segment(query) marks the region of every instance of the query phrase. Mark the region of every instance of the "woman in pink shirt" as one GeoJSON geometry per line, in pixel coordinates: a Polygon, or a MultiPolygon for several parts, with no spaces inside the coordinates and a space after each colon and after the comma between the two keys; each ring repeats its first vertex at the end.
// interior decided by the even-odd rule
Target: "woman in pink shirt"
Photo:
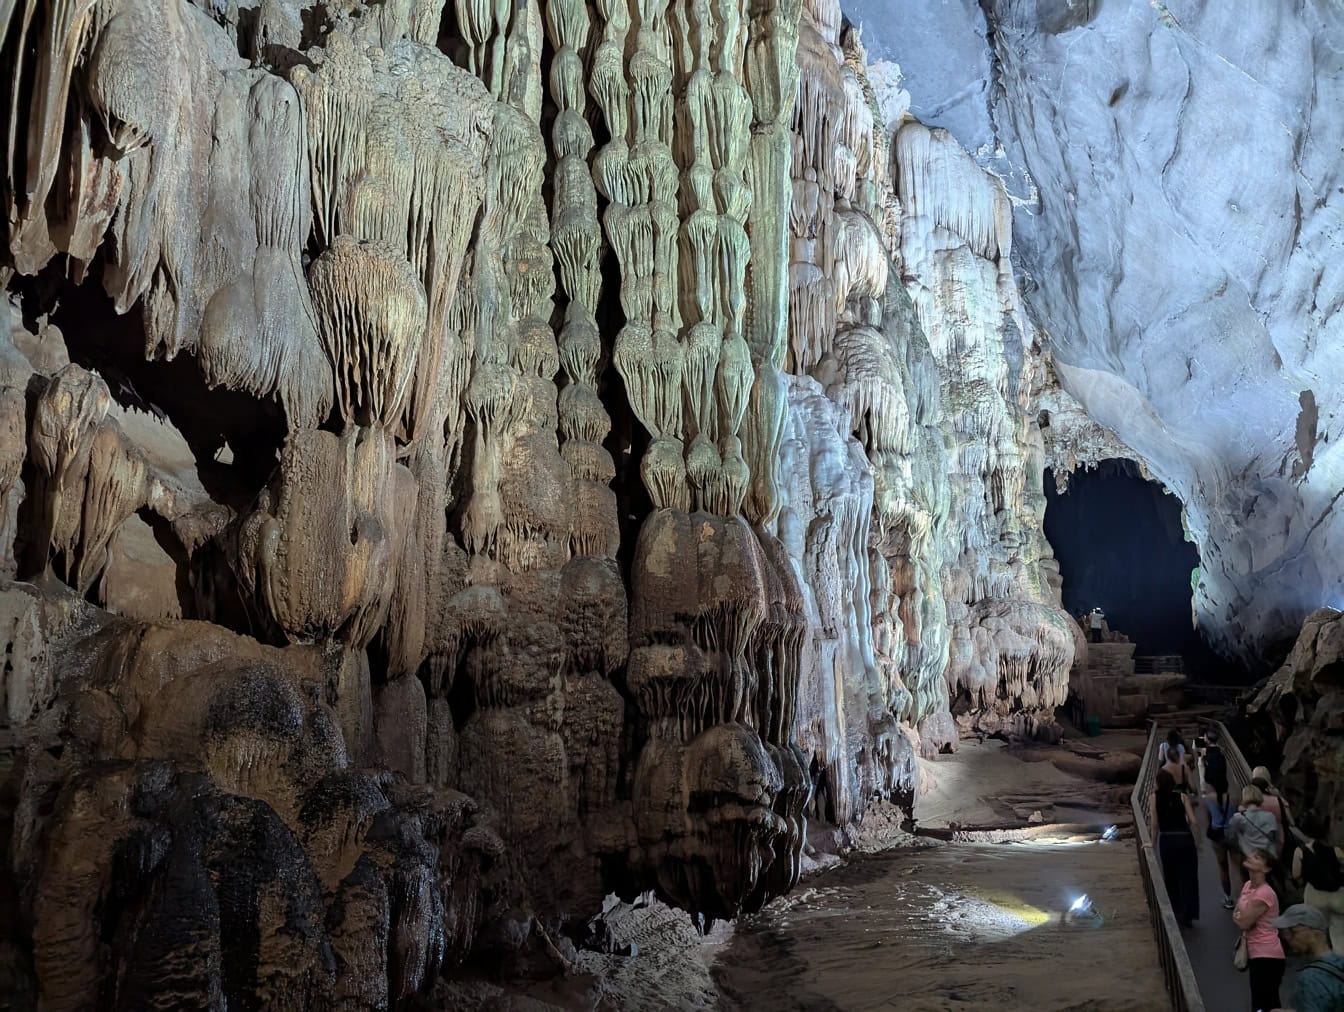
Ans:
{"type": "Polygon", "coordinates": [[[1277,896],[1266,880],[1274,858],[1263,850],[1255,850],[1247,855],[1243,865],[1248,877],[1233,912],[1234,923],[1241,929],[1246,940],[1252,1009],[1261,1012],[1280,1008],[1279,989],[1285,966],[1285,956],[1278,932],[1272,924],[1280,909],[1277,896]]]}

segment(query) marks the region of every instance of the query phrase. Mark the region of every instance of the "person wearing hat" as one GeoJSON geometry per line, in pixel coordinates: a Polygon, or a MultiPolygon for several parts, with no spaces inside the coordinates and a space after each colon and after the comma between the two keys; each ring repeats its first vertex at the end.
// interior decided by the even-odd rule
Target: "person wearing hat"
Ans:
{"type": "Polygon", "coordinates": [[[1105,621],[1104,614],[1100,607],[1095,607],[1088,613],[1087,618],[1089,629],[1089,638],[1092,643],[1103,642],[1103,629],[1105,621]]]}
{"type": "Polygon", "coordinates": [[[1327,942],[1327,919],[1322,912],[1307,904],[1297,904],[1289,907],[1273,921],[1273,926],[1282,932],[1290,950],[1312,960],[1298,972],[1294,983],[1292,1012],[1344,1012],[1344,957],[1331,951],[1327,942]]]}

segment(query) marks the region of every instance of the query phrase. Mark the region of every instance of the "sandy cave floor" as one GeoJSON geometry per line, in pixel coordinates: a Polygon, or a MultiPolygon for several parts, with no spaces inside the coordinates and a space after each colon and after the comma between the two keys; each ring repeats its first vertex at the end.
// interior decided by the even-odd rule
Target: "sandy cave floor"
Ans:
{"type": "MultiPolygon", "coordinates": [[[[1105,843],[949,843],[907,836],[888,824],[869,827],[865,846],[848,860],[808,878],[790,895],[735,925],[719,925],[706,938],[697,937],[686,916],[656,904],[619,908],[607,919],[615,937],[638,947],[633,957],[579,952],[576,974],[528,986],[466,983],[452,989],[454,1007],[485,1010],[598,1009],[856,1010],[897,1009],[907,1012],[984,1009],[1087,1010],[1096,1012],[1167,1008],[1131,838],[1105,843]],[[1064,912],[1079,894],[1087,893],[1106,920],[1097,930],[1063,924],[1064,912]]],[[[1111,807],[1123,792],[1103,778],[1081,777],[1061,770],[1049,755],[1068,768],[1077,758],[1062,750],[1010,750],[998,742],[971,743],[925,764],[926,791],[918,807],[921,827],[1023,824],[1033,815],[1050,822],[1124,823],[1125,811],[1111,807]]],[[[1143,737],[1118,735],[1088,741],[1114,758],[1143,747],[1143,737]]]]}
{"type": "Polygon", "coordinates": [[[1128,818],[1128,798],[1146,741],[1146,734],[1128,731],[1108,731],[1098,737],[1083,739],[1071,748],[1011,748],[996,740],[962,742],[956,754],[920,761],[922,790],[915,812],[921,827],[945,827],[955,823],[973,826],[1005,824],[1029,819],[1036,810],[1045,821],[1111,824],[1119,817],[1128,818]]]}
{"type": "Polygon", "coordinates": [[[775,904],[740,928],[714,961],[713,976],[725,1009],[853,1010],[899,1009],[911,1012],[984,1009],[1091,1010],[1149,1010],[1165,1007],[1166,1000],[1130,842],[1105,844],[952,844],[912,851],[902,849],[858,857],[775,904]],[[1063,925],[1068,906],[1085,891],[1106,919],[1098,930],[1063,925]]]}

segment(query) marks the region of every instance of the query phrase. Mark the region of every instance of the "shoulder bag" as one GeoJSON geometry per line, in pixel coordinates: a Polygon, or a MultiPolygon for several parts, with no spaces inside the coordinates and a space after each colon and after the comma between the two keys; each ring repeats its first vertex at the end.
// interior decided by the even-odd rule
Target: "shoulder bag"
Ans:
{"type": "Polygon", "coordinates": [[[1247,971],[1249,962],[1246,937],[1243,932],[1238,938],[1234,946],[1232,958],[1232,964],[1235,970],[1242,972],[1247,971]]]}

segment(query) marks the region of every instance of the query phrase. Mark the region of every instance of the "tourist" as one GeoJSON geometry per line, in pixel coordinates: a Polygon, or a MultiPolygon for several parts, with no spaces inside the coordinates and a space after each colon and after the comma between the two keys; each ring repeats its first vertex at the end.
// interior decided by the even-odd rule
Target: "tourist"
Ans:
{"type": "Polygon", "coordinates": [[[1281,858],[1287,838],[1287,827],[1290,823],[1291,817],[1287,804],[1273,787],[1268,769],[1260,765],[1252,771],[1251,783],[1261,791],[1264,797],[1261,807],[1273,815],[1279,827],[1279,849],[1277,856],[1281,858]]]}
{"type": "Polygon", "coordinates": [[[1248,784],[1242,791],[1242,803],[1227,824],[1225,831],[1225,840],[1229,851],[1244,858],[1254,851],[1263,850],[1277,855],[1280,849],[1279,824],[1272,814],[1261,807],[1265,797],[1261,790],[1252,784],[1248,784]]]}
{"type": "Polygon", "coordinates": [[[1330,950],[1327,944],[1327,919],[1321,911],[1310,905],[1299,904],[1288,907],[1274,922],[1274,927],[1283,932],[1289,948],[1293,953],[1307,957],[1312,961],[1297,972],[1293,990],[1293,1012],[1344,1012],[1344,956],[1330,950]]]}
{"type": "Polygon", "coordinates": [[[1190,772],[1185,762],[1185,750],[1179,731],[1173,729],[1168,733],[1167,740],[1159,746],[1159,757],[1162,762],[1161,770],[1170,773],[1178,789],[1187,792],[1192,792],[1190,772]]]}
{"type": "Polygon", "coordinates": [[[1203,782],[1213,787],[1219,795],[1228,795],[1229,784],[1226,755],[1220,745],[1217,729],[1210,726],[1205,735],[1205,747],[1201,756],[1203,768],[1203,782]]]}
{"type": "Polygon", "coordinates": [[[1266,880],[1274,860],[1272,850],[1254,849],[1247,854],[1244,863],[1247,878],[1233,911],[1233,922],[1243,933],[1247,954],[1252,1009],[1256,1012],[1269,1012],[1279,1008],[1279,987],[1284,973],[1285,959],[1284,951],[1274,924],[1279,912],[1279,902],[1277,896],[1266,880]]]}
{"type": "Polygon", "coordinates": [[[1327,919],[1330,944],[1336,954],[1344,957],[1344,848],[1333,847],[1325,841],[1307,839],[1303,846],[1294,853],[1292,870],[1293,878],[1304,883],[1305,902],[1323,913],[1327,919]]]}
{"type": "Polygon", "coordinates": [[[1155,790],[1149,799],[1149,822],[1156,830],[1163,880],[1177,920],[1181,926],[1189,926],[1199,915],[1197,822],[1188,794],[1179,791],[1172,775],[1164,768],[1156,773],[1155,790]]]}
{"type": "Polygon", "coordinates": [[[1177,756],[1179,761],[1184,761],[1186,751],[1179,730],[1172,728],[1168,733],[1165,740],[1159,744],[1158,752],[1160,761],[1164,764],[1168,762],[1173,752],[1177,756]]]}
{"type": "Polygon", "coordinates": [[[1088,618],[1090,633],[1090,641],[1094,643],[1103,641],[1103,634],[1104,614],[1099,607],[1094,607],[1089,614],[1088,618]]]}
{"type": "Polygon", "coordinates": [[[1226,841],[1226,829],[1233,813],[1231,798],[1225,781],[1221,790],[1206,776],[1204,799],[1207,818],[1206,834],[1216,861],[1223,894],[1223,907],[1228,910],[1233,909],[1231,861],[1226,841]]]}

